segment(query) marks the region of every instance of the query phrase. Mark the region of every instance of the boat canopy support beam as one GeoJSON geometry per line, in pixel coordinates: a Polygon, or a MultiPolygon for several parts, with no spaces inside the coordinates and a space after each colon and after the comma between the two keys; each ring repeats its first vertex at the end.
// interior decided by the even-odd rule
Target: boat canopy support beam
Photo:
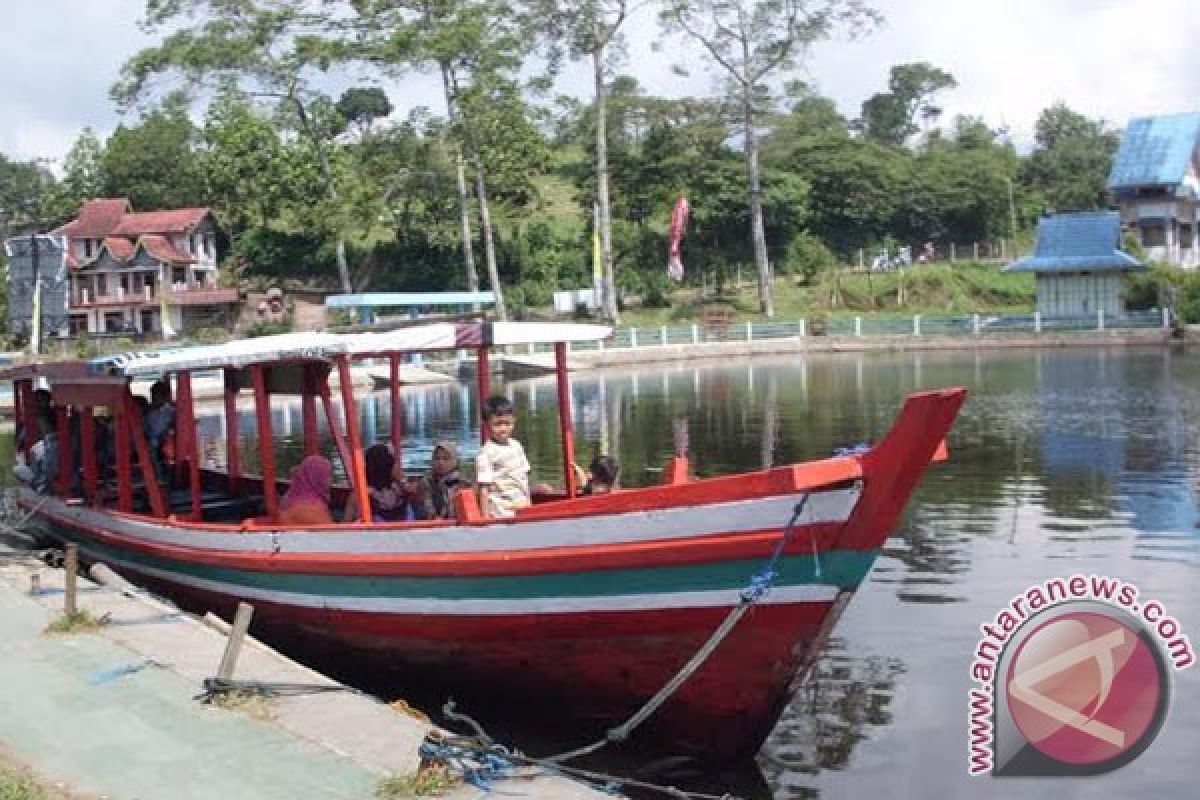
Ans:
{"type": "Polygon", "coordinates": [[[367,523],[372,522],[369,493],[366,481],[365,464],[357,410],[354,400],[352,376],[348,358],[343,355],[336,359],[350,453],[349,474],[357,502],[360,522],[367,523]]]}
{"type": "Polygon", "coordinates": [[[263,365],[252,365],[251,369],[258,429],[262,478],[262,487],[267,516],[273,521],[277,520],[279,508],[277,479],[269,396],[265,372],[263,365]]]}

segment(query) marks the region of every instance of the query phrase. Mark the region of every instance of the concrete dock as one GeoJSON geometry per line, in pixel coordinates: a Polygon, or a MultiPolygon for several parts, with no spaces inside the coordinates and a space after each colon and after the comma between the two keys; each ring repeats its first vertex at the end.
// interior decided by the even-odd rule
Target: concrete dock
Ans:
{"type": "MultiPolygon", "coordinates": [[[[46,783],[62,784],[83,795],[132,800],[270,800],[300,797],[318,800],[368,800],[385,778],[411,775],[419,768],[418,746],[432,726],[424,720],[352,691],[330,691],[255,700],[255,713],[206,705],[196,700],[203,680],[215,674],[227,637],[199,619],[137,594],[131,595],[79,578],[79,606],[106,623],[91,632],[48,634],[44,629],[62,611],[64,574],[0,546],[0,748],[46,783]],[[30,594],[32,575],[37,575],[40,591],[30,594]]],[[[335,686],[331,680],[248,639],[237,663],[235,679],[335,686]]],[[[612,797],[561,777],[541,773],[498,782],[494,792],[532,798],[571,800],[612,797]]],[[[480,789],[461,785],[442,796],[478,799],[480,789]]]]}

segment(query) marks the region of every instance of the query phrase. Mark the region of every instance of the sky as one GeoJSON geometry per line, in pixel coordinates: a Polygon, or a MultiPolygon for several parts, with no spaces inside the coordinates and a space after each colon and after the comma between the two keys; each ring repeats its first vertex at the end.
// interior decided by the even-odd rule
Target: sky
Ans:
{"type": "MultiPolygon", "coordinates": [[[[884,89],[891,65],[925,60],[953,74],[960,86],[938,97],[946,122],[958,113],[980,115],[994,127],[1006,127],[1019,148],[1028,148],[1039,111],[1057,101],[1120,128],[1132,116],[1200,110],[1200,65],[1192,54],[1200,36],[1200,19],[1195,0],[875,0],[887,21],[873,32],[854,41],[839,38],[815,45],[796,74],[836,101],[843,113],[854,118],[864,98],[884,89]]],[[[61,159],[85,125],[106,136],[121,120],[107,93],[127,57],[155,41],[137,28],[145,0],[3,0],[7,34],[0,53],[6,68],[0,71],[0,152],[12,159],[61,159]]],[[[671,96],[712,94],[716,84],[699,51],[675,39],[660,43],[649,11],[643,11],[627,25],[629,42],[624,72],[636,75],[648,92],[671,96]],[[671,69],[682,60],[689,71],[684,77],[671,69]]],[[[387,87],[399,114],[421,104],[440,111],[440,84],[430,76],[416,76],[387,87]]],[[[578,64],[560,77],[559,91],[589,96],[590,72],[578,64]]]]}

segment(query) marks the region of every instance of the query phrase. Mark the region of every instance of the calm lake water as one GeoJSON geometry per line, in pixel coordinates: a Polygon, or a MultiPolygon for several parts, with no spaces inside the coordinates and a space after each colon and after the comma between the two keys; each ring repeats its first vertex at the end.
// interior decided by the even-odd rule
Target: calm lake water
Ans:
{"type": "MultiPolygon", "coordinates": [[[[656,482],[678,432],[687,431],[695,472],[711,475],[826,456],[837,448],[879,438],[910,391],[961,385],[971,394],[949,440],[951,460],[929,472],[879,561],[842,619],[814,678],[796,699],[761,753],[753,775],[704,777],[694,788],[766,798],[1138,797],[1193,797],[1200,774],[1200,666],[1174,674],[1170,715],[1155,743],[1135,762],[1103,777],[1050,780],[967,777],[967,671],[982,625],[1028,585],[1080,572],[1108,575],[1138,584],[1142,597],[1158,599],[1200,647],[1200,535],[1197,512],[1200,466],[1200,354],[1178,350],[1095,350],[998,353],[855,354],[577,374],[572,381],[578,460],[586,462],[595,445],[621,458],[625,486],[656,482]]],[[[477,442],[475,397],[468,388],[405,388],[405,461],[411,471],[425,470],[433,440],[452,437],[470,459],[477,442]]],[[[518,404],[518,430],[541,481],[561,482],[554,382],[536,380],[501,386],[518,404]]],[[[293,464],[299,449],[300,409],[293,407],[274,415],[281,465],[293,464]]],[[[389,421],[386,394],[365,399],[360,409],[368,437],[386,439],[389,421]]],[[[220,411],[201,415],[210,460],[222,460],[220,411]]],[[[254,426],[248,410],[241,422],[247,432],[254,426]]]]}

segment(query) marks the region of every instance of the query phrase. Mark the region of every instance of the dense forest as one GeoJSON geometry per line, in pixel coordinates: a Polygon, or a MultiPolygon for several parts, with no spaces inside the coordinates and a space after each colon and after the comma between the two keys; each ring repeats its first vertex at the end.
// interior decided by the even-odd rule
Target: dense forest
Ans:
{"type": "MultiPolygon", "coordinates": [[[[617,290],[661,302],[665,296],[669,217],[679,195],[689,198],[692,218],[682,249],[689,283],[723,278],[737,269],[759,277],[761,311],[772,313],[769,275],[815,272],[856,258],[859,249],[1011,238],[1029,230],[1042,213],[1107,206],[1105,180],[1119,139],[1116,131],[1061,104],[1041,111],[1031,149],[1021,153],[1008,133],[969,115],[943,120],[938,102],[957,87],[954,76],[929,63],[899,64],[853,119],[796,77],[814,41],[869,34],[880,16],[857,0],[659,0],[653,14],[665,59],[690,40],[695,70],[709,68],[728,90],[705,97],[660,97],[641,84],[622,47],[633,4],[622,0],[523,0],[506,4],[479,0],[147,0],[144,26],[158,37],[155,46],[130,55],[111,94],[125,121],[104,140],[85,128],[57,170],[0,156],[0,222],[49,228],[72,217],[87,197],[128,197],[136,210],[209,205],[221,224],[227,277],[247,285],[294,281],[347,289],[392,290],[501,289],[508,310],[548,304],[552,289],[590,285],[594,246],[617,290]],[[442,105],[397,115],[391,103],[415,77],[434,77],[443,90],[442,105]],[[556,95],[556,78],[572,59],[585,63],[595,77],[592,97],[556,95]]],[[[617,292],[606,290],[606,313],[615,317],[617,292]]]]}

